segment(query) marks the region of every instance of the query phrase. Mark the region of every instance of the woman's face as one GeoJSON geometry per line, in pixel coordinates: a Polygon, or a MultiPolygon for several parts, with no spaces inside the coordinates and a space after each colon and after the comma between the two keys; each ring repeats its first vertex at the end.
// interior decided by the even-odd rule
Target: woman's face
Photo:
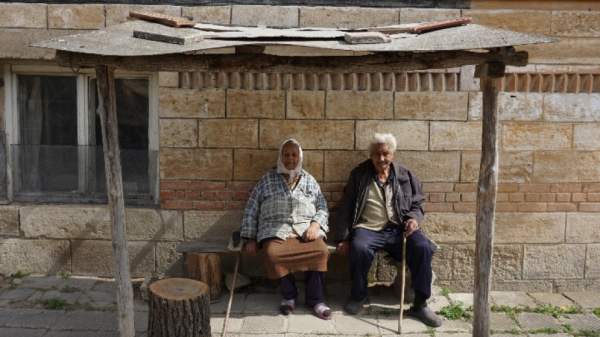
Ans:
{"type": "Polygon", "coordinates": [[[297,145],[293,143],[287,143],[282,149],[282,161],[286,169],[291,170],[297,167],[299,160],[299,149],[297,145]]]}

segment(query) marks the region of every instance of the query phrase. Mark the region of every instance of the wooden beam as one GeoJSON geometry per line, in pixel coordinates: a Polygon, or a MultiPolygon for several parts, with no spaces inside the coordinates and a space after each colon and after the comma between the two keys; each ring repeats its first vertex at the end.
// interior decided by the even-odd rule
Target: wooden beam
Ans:
{"type": "Polygon", "coordinates": [[[115,277],[117,284],[118,323],[121,337],[135,337],[133,291],[130,276],[127,243],[125,232],[125,217],[124,198],[118,134],[118,127],[116,107],[116,99],[114,75],[114,68],[104,65],[96,66],[96,71],[99,100],[98,114],[101,124],[106,181],[106,189],[108,197],[108,205],[112,226],[112,240],[113,254],[115,261],[115,277]]]}
{"type": "Polygon", "coordinates": [[[490,317],[489,294],[491,287],[492,263],[494,230],[498,169],[498,123],[497,102],[500,79],[504,74],[505,65],[501,63],[489,63],[477,66],[476,73],[479,75],[483,99],[482,136],[482,149],[478,184],[476,226],[476,253],[475,260],[473,337],[490,337],[490,317]]]}
{"type": "Polygon", "coordinates": [[[295,56],[281,56],[258,54],[200,55],[192,55],[180,54],[137,57],[105,56],[57,51],[56,59],[60,65],[73,68],[82,67],[93,67],[104,64],[118,68],[139,71],[216,71],[239,72],[251,71],[272,72],[368,72],[403,71],[452,68],[467,65],[497,62],[515,66],[525,66],[528,58],[527,52],[519,52],[507,49],[500,50],[483,52],[458,51],[413,53],[381,53],[363,56],[323,56],[317,57],[295,56]]]}

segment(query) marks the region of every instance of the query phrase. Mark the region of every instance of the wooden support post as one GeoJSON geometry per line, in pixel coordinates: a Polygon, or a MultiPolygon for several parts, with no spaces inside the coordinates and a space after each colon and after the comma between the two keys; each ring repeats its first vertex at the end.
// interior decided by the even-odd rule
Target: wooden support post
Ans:
{"type": "Polygon", "coordinates": [[[490,337],[490,317],[489,294],[491,287],[492,259],[496,199],[498,168],[498,150],[497,123],[498,119],[497,108],[497,103],[499,80],[504,74],[505,65],[501,63],[486,63],[477,67],[476,74],[480,78],[481,88],[483,93],[482,130],[482,148],[479,179],[478,184],[476,226],[476,251],[475,264],[473,337],[490,337]]]}
{"type": "Polygon", "coordinates": [[[99,98],[98,114],[101,124],[106,181],[106,189],[108,197],[108,205],[112,226],[112,240],[113,254],[115,261],[115,277],[117,284],[118,324],[121,337],[135,337],[134,318],[133,291],[130,276],[127,243],[125,232],[125,213],[118,133],[118,127],[116,107],[116,99],[114,75],[114,68],[103,65],[96,66],[97,85],[99,98]]]}

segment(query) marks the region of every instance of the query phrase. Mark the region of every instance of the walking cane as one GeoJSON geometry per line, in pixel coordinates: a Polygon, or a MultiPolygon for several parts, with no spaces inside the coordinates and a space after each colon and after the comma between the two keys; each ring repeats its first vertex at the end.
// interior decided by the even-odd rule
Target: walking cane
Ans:
{"type": "Polygon", "coordinates": [[[403,235],[402,257],[401,274],[401,289],[400,308],[398,324],[398,333],[402,335],[402,326],[404,306],[405,284],[405,280],[406,272],[405,274],[406,264],[406,236],[403,235]]]}
{"type": "Polygon", "coordinates": [[[234,232],[232,236],[232,241],[231,250],[237,250],[233,276],[231,285],[230,286],[230,290],[227,308],[225,318],[223,324],[221,337],[224,337],[226,333],[233,299],[234,291],[236,283],[241,253],[241,247],[238,247],[240,241],[239,232],[234,232]]]}

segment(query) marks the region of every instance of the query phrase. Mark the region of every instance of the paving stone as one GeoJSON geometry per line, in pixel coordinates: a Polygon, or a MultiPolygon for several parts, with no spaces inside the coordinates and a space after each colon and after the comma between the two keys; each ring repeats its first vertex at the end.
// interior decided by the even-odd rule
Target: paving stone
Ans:
{"type": "Polygon", "coordinates": [[[543,293],[539,292],[537,293],[529,293],[529,297],[530,296],[538,303],[542,305],[547,304],[559,307],[565,307],[574,306],[575,303],[561,294],[559,293],[543,293]]]}
{"type": "Polygon", "coordinates": [[[435,336],[438,337],[471,337],[473,336],[469,333],[436,333],[435,336]]]}
{"type": "Polygon", "coordinates": [[[585,330],[600,331],[600,318],[599,318],[593,314],[570,314],[560,318],[559,320],[564,324],[569,324],[575,330],[585,330]]]}
{"type": "Polygon", "coordinates": [[[119,337],[119,333],[115,331],[114,332],[104,331],[91,331],[87,330],[71,331],[67,331],[56,330],[48,332],[44,337],[83,337],[81,336],[90,337],[119,337]]]}
{"type": "Polygon", "coordinates": [[[439,312],[442,308],[447,306],[450,305],[449,299],[444,296],[432,296],[428,301],[428,307],[435,312],[439,312]]]}
{"type": "Polygon", "coordinates": [[[34,289],[26,288],[16,288],[14,289],[6,290],[0,294],[0,300],[5,300],[11,302],[19,302],[27,300],[29,297],[33,295],[35,291],[34,289]]]}
{"type": "Polygon", "coordinates": [[[245,317],[242,326],[242,331],[249,333],[284,333],[286,329],[286,318],[283,316],[275,316],[261,315],[259,316],[249,316],[245,317]]]}
{"type": "Polygon", "coordinates": [[[502,306],[519,307],[535,307],[536,305],[533,299],[531,298],[524,292],[492,291],[491,296],[492,302],[496,305],[502,306]]]}
{"type": "Polygon", "coordinates": [[[451,293],[447,296],[449,297],[451,302],[454,303],[462,302],[463,303],[465,307],[473,306],[473,294],[471,293],[451,293]]]}
{"type": "Polygon", "coordinates": [[[339,314],[334,314],[332,320],[323,320],[311,314],[298,314],[294,313],[289,316],[288,321],[288,326],[287,331],[292,333],[315,334],[321,335],[322,334],[335,334],[336,332],[334,322],[336,318],[339,314]]]}
{"type": "Polygon", "coordinates": [[[472,324],[470,321],[460,320],[448,320],[442,317],[443,321],[442,326],[435,329],[436,331],[441,332],[468,332],[472,330],[472,324]]]}
{"type": "Polygon", "coordinates": [[[83,294],[80,292],[63,292],[55,290],[50,290],[43,292],[39,291],[30,297],[29,297],[28,301],[31,302],[45,301],[53,299],[59,299],[64,301],[68,304],[75,304],[83,294]]]}
{"type": "Polygon", "coordinates": [[[116,313],[101,311],[86,311],[79,310],[70,312],[65,315],[61,316],[56,323],[54,328],[58,330],[88,330],[111,331],[115,331],[118,329],[116,313]]]}
{"type": "Polygon", "coordinates": [[[40,337],[44,335],[45,334],[47,330],[45,329],[33,329],[11,328],[0,328],[0,337],[16,337],[14,336],[23,337],[40,337]]]}
{"type": "MultiPolygon", "coordinates": [[[[228,321],[227,333],[237,333],[241,332],[243,321],[243,317],[231,317],[231,314],[228,321]]],[[[223,328],[224,316],[217,316],[219,317],[212,316],[210,320],[211,330],[212,333],[221,333],[223,328]]]]}
{"type": "MultiPolygon", "coordinates": [[[[521,334],[503,333],[493,333],[492,336],[495,337],[526,337],[526,334],[521,334]]],[[[539,337],[541,335],[535,335],[535,337],[539,337]]],[[[557,335],[556,335],[557,337],[559,336],[557,335]]],[[[554,334],[553,336],[555,336],[554,334]]]]}
{"type": "Polygon", "coordinates": [[[376,317],[372,316],[364,316],[362,315],[352,316],[344,314],[337,314],[334,319],[334,323],[336,330],[341,334],[358,334],[362,335],[371,334],[379,334],[378,321],[376,317]]]}
{"type": "Polygon", "coordinates": [[[246,298],[244,305],[244,313],[258,313],[277,314],[277,312],[281,297],[276,294],[260,294],[249,294],[246,298]]]}
{"type": "MultiPolygon", "coordinates": [[[[242,293],[236,294],[234,292],[234,297],[232,303],[231,309],[231,313],[239,314],[243,312],[246,294],[242,293]]],[[[212,303],[210,309],[212,314],[225,314],[227,309],[228,301],[228,297],[224,298],[218,302],[212,303]]]]}
{"type": "Polygon", "coordinates": [[[134,320],[135,330],[140,332],[147,331],[148,323],[148,312],[143,312],[137,311],[135,312],[134,313],[134,320]]]}
{"type": "Polygon", "coordinates": [[[5,325],[8,327],[23,328],[45,328],[47,329],[55,327],[57,320],[66,315],[66,312],[61,310],[47,310],[25,309],[14,309],[11,314],[9,320],[5,325]]]}
{"type": "Polygon", "coordinates": [[[557,329],[561,326],[557,319],[553,318],[552,316],[536,313],[525,312],[517,314],[517,320],[519,324],[523,330],[534,330],[546,328],[552,328],[557,329]]]}
{"type": "Polygon", "coordinates": [[[116,284],[112,281],[98,281],[92,288],[93,290],[98,291],[114,293],[116,293],[116,284]]]}
{"type": "Polygon", "coordinates": [[[134,309],[135,311],[146,312],[149,310],[148,307],[148,303],[143,300],[135,298],[134,299],[134,309]]]}
{"type": "Polygon", "coordinates": [[[593,308],[600,307],[600,292],[586,291],[588,292],[565,292],[564,295],[568,298],[574,301],[575,303],[583,308],[593,308]]]}
{"type": "Polygon", "coordinates": [[[494,331],[510,331],[518,328],[518,327],[515,321],[504,313],[496,312],[492,312],[490,322],[490,329],[494,331]]]}
{"type": "Polygon", "coordinates": [[[22,280],[22,286],[31,288],[47,290],[52,289],[58,288],[60,286],[64,283],[63,279],[56,277],[53,276],[49,277],[27,277],[22,280]]]}
{"type": "MultiPolygon", "coordinates": [[[[572,335],[565,333],[547,334],[541,333],[543,334],[539,334],[535,333],[537,334],[531,334],[528,336],[535,337],[573,337],[572,335]]],[[[509,336],[513,336],[515,335],[511,335],[509,336]]],[[[493,336],[496,337],[496,335],[493,336]]]]}

